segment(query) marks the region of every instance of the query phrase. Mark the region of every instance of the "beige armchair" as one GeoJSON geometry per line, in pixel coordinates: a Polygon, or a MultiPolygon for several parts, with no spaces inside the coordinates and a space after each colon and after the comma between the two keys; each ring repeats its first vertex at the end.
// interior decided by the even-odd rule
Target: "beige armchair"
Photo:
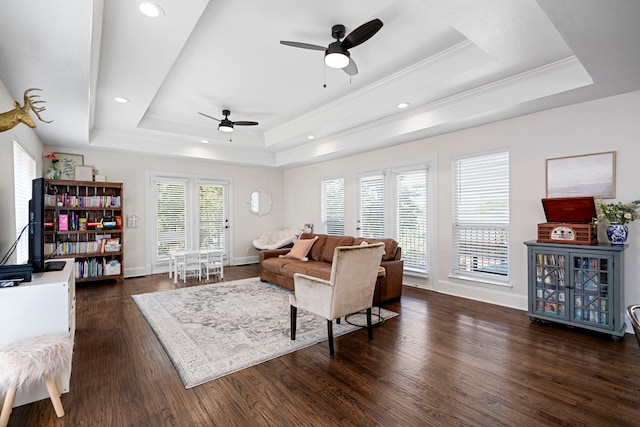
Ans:
{"type": "Polygon", "coordinates": [[[627,313],[631,321],[632,325],[638,345],[640,345],[640,319],[639,315],[640,311],[640,304],[636,304],[627,306],[627,313]]]}
{"type": "Polygon", "coordinates": [[[378,270],[384,251],[384,243],[378,243],[364,246],[344,246],[336,247],[333,254],[333,259],[330,280],[325,280],[298,273],[294,274],[294,281],[295,291],[290,295],[291,315],[291,339],[295,340],[297,308],[303,309],[327,319],[330,356],[334,358],[333,331],[333,319],[340,323],[340,317],[366,309],[369,340],[373,340],[373,329],[371,319],[371,310],[378,270]]]}

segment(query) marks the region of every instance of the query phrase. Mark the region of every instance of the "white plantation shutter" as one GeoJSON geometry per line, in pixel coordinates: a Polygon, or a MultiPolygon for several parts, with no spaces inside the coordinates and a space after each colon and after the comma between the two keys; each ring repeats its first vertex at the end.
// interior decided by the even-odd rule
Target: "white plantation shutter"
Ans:
{"type": "Polygon", "coordinates": [[[201,184],[199,187],[199,248],[204,249],[211,248],[224,250],[225,246],[224,237],[225,237],[224,198],[224,187],[220,185],[201,184]]]}
{"type": "Polygon", "coordinates": [[[36,160],[29,154],[14,140],[13,142],[14,178],[14,195],[15,225],[16,239],[20,238],[16,250],[16,264],[24,264],[28,262],[29,253],[28,248],[28,236],[29,230],[24,228],[29,223],[29,201],[32,195],[32,182],[36,177],[36,160]]]}
{"type": "Polygon", "coordinates": [[[402,249],[402,255],[405,270],[421,273],[427,272],[427,198],[427,190],[428,186],[426,169],[401,172],[395,173],[396,189],[396,210],[397,220],[396,224],[397,230],[396,234],[399,245],[402,249]]]}
{"type": "Polygon", "coordinates": [[[160,260],[164,259],[168,259],[169,252],[187,248],[186,201],[186,183],[171,181],[158,181],[155,183],[156,195],[156,220],[157,224],[156,237],[157,244],[156,253],[156,259],[160,260]]]}
{"type": "Polygon", "coordinates": [[[458,159],[453,162],[454,188],[453,212],[454,216],[454,256],[453,265],[454,273],[470,276],[501,278],[503,282],[508,275],[509,229],[509,154],[507,151],[458,159]]]}
{"type": "Polygon", "coordinates": [[[383,173],[378,175],[364,176],[359,178],[359,215],[358,236],[368,238],[385,238],[385,198],[385,177],[383,173]]]}
{"type": "Polygon", "coordinates": [[[344,178],[322,181],[322,218],[325,228],[325,233],[331,235],[345,235],[344,220],[344,178]]]}

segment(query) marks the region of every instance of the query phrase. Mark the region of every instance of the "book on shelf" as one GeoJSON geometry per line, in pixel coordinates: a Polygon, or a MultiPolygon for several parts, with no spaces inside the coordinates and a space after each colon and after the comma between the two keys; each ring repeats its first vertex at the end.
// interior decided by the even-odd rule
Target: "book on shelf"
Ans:
{"type": "Polygon", "coordinates": [[[58,230],[61,231],[68,231],[69,227],[68,219],[68,214],[59,214],[58,217],[58,230]]]}

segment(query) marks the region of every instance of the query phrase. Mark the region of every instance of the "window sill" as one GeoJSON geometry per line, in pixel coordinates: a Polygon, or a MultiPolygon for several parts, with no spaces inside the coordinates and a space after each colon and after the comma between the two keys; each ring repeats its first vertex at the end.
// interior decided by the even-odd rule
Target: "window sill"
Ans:
{"type": "Polygon", "coordinates": [[[507,278],[501,280],[501,279],[490,277],[481,277],[473,275],[455,274],[450,274],[448,278],[462,281],[469,282],[473,284],[477,284],[486,285],[503,288],[512,288],[512,286],[509,282],[507,278]]]}

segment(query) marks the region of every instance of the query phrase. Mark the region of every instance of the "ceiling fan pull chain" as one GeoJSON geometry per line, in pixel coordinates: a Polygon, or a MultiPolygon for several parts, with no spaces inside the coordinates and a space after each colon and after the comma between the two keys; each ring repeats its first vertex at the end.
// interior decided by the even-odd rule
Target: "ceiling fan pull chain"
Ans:
{"type": "Polygon", "coordinates": [[[322,64],[323,74],[323,88],[325,88],[327,87],[326,82],[326,68],[324,62],[324,60],[322,64]]]}

